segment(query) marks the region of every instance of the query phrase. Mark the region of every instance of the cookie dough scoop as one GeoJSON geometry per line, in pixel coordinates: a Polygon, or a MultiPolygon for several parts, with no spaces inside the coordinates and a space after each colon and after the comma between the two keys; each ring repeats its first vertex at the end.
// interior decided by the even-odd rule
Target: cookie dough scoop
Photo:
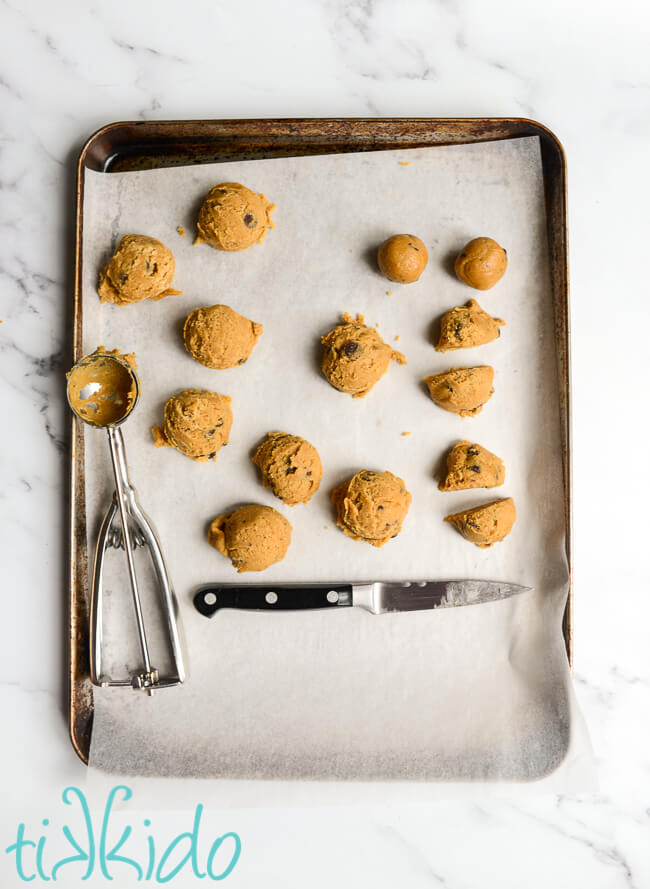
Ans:
{"type": "Polygon", "coordinates": [[[157,689],[178,685],[184,681],[185,673],[181,636],[176,619],[178,607],[157,535],[150,521],[139,505],[136,492],[130,481],[124,442],[121,426],[131,414],[137,403],[140,387],[133,356],[126,356],[116,351],[111,352],[101,348],[83,358],[67,374],[67,399],[74,414],[86,424],[107,431],[115,486],[112,501],[100,527],[95,554],[90,607],[90,679],[97,686],[128,686],[144,690],[149,696],[157,689]],[[131,594],[142,659],[142,668],[134,671],[128,678],[113,679],[104,672],[102,646],[103,606],[103,577],[105,557],[109,548],[123,548],[126,556],[131,594]],[[174,669],[169,677],[162,677],[152,664],[135,564],[134,551],[137,546],[148,548],[156,576],[174,669]]]}

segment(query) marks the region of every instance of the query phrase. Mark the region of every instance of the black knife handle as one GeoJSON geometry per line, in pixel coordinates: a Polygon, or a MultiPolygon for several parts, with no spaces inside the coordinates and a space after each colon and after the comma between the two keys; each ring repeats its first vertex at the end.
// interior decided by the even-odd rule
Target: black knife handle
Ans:
{"type": "Polygon", "coordinates": [[[264,586],[234,585],[208,585],[200,587],[195,594],[193,600],[196,609],[204,616],[211,617],[219,610],[224,608],[267,611],[318,609],[352,606],[352,585],[315,585],[311,584],[281,585],[268,585],[264,586]]]}

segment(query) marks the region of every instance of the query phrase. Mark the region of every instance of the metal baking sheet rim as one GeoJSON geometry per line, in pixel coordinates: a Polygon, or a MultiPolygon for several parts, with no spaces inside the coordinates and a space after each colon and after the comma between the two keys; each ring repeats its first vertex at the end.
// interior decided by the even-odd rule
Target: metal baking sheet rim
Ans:
{"type": "MultiPolygon", "coordinates": [[[[570,342],[566,162],[563,147],[555,135],[541,123],[521,118],[368,118],[316,119],[276,119],[118,122],[106,125],[91,136],[81,150],[77,166],[73,322],[73,349],[70,366],[82,357],[82,283],[83,185],[85,168],[107,172],[119,165],[124,169],[145,169],[182,164],[215,162],[228,157],[269,157],[461,144],[538,135],[541,143],[554,306],[562,438],[567,558],[569,571],[569,588],[562,626],[569,664],[573,666],[572,494],[570,342]]],[[[68,674],[70,740],[79,758],[88,765],[93,717],[93,688],[89,678],[88,629],[88,556],[87,552],[84,469],[84,434],[81,422],[71,417],[70,488],[68,537],[69,605],[68,674]]]]}

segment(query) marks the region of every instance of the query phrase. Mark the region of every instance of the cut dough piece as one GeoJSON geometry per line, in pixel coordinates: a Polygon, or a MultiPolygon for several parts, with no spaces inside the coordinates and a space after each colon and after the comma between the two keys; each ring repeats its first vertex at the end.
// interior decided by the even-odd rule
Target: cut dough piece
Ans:
{"type": "Polygon", "coordinates": [[[201,364],[212,369],[224,369],[244,364],[248,359],[256,343],[263,331],[262,325],[252,321],[239,314],[227,305],[214,305],[195,309],[187,317],[184,327],[184,338],[185,348],[192,357],[201,364]]]}
{"type": "Polygon", "coordinates": [[[356,540],[363,540],[378,548],[399,534],[412,500],[403,480],[388,471],[379,472],[367,470],[362,470],[333,491],[332,500],[337,510],[337,523],[345,534],[356,540]]]}
{"type": "Polygon", "coordinates": [[[447,371],[425,378],[425,382],[429,390],[431,398],[439,407],[450,412],[458,414],[462,417],[473,416],[481,412],[483,406],[490,398],[494,391],[493,387],[494,369],[490,366],[479,366],[471,368],[451,368],[447,371]]]}
{"type": "Polygon", "coordinates": [[[263,194],[259,194],[236,182],[225,182],[216,185],[209,191],[199,211],[197,226],[198,233],[194,243],[206,243],[218,250],[227,251],[237,251],[242,250],[262,241],[268,228],[274,227],[269,213],[274,209],[275,205],[270,203],[263,194]]]}
{"type": "Polygon", "coordinates": [[[199,462],[205,462],[216,457],[217,452],[228,442],[233,419],[230,397],[212,391],[195,389],[186,389],[169,398],[165,404],[163,426],[151,429],[156,447],[167,446],[174,447],[183,454],[199,462]]]}
{"type": "Polygon", "coordinates": [[[157,300],[169,295],[179,294],[183,292],[171,288],[175,270],[175,261],[172,252],[159,240],[144,235],[128,234],[121,239],[110,261],[99,274],[98,292],[102,303],[111,302],[121,306],[147,299],[157,300]]]}
{"type": "Polygon", "coordinates": [[[493,317],[483,310],[476,300],[472,299],[464,306],[453,308],[442,316],[439,342],[435,347],[436,351],[443,352],[465,348],[469,348],[489,343],[500,336],[500,326],[505,325],[505,321],[499,318],[493,317]]]}
{"type": "Polygon", "coordinates": [[[510,532],[516,519],[516,509],[512,498],[498,500],[469,510],[446,516],[445,522],[451,523],[465,539],[481,548],[489,548],[495,543],[504,539],[510,532]]]}
{"type": "Polygon", "coordinates": [[[230,560],[239,573],[264,570],[273,564],[282,560],[286,554],[291,541],[292,527],[288,520],[272,507],[261,505],[246,505],[234,511],[219,516],[213,520],[209,527],[208,536],[209,543],[230,560]]]}
{"type": "Polygon", "coordinates": [[[398,234],[390,237],[379,246],[377,257],[380,270],[385,277],[392,281],[403,284],[413,283],[419,279],[428,261],[428,254],[425,244],[417,237],[410,234],[398,234]]]}
{"type": "Polygon", "coordinates": [[[258,448],[253,458],[253,463],[261,470],[264,487],[270,487],[274,495],[288,505],[308,502],[319,487],[322,476],[322,467],[319,455],[315,447],[303,438],[279,432],[270,432],[258,448]]]}
{"type": "Polygon", "coordinates": [[[459,442],[448,452],[446,460],[447,466],[447,475],[440,483],[438,488],[442,491],[455,491],[476,488],[490,488],[502,485],[505,479],[505,466],[500,458],[478,444],[464,440],[459,442]]]}
{"type": "Polygon", "coordinates": [[[365,326],[363,315],[358,314],[356,321],[347,312],[343,316],[343,322],[320,339],[324,347],[321,367],[323,373],[331,385],[338,390],[357,398],[364,397],[387,371],[391,360],[406,365],[406,358],[401,352],[395,351],[383,341],[376,329],[365,326]]]}
{"type": "Polygon", "coordinates": [[[496,241],[488,237],[479,237],[470,241],[459,254],[455,263],[455,271],[458,278],[467,285],[480,290],[487,290],[494,286],[504,275],[507,267],[507,253],[496,241]]]}

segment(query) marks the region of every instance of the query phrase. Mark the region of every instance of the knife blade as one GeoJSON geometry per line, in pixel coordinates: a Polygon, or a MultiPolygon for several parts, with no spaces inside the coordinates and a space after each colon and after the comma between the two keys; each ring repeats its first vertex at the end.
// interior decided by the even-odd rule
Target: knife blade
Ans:
{"type": "Polygon", "coordinates": [[[309,584],[257,585],[237,584],[200,586],[193,598],[194,606],[204,616],[211,617],[223,608],[263,611],[305,610],[350,607],[360,607],[374,614],[457,607],[497,601],[529,591],[530,587],[500,581],[460,580],[461,581],[379,582],[356,584],[309,584]]]}

